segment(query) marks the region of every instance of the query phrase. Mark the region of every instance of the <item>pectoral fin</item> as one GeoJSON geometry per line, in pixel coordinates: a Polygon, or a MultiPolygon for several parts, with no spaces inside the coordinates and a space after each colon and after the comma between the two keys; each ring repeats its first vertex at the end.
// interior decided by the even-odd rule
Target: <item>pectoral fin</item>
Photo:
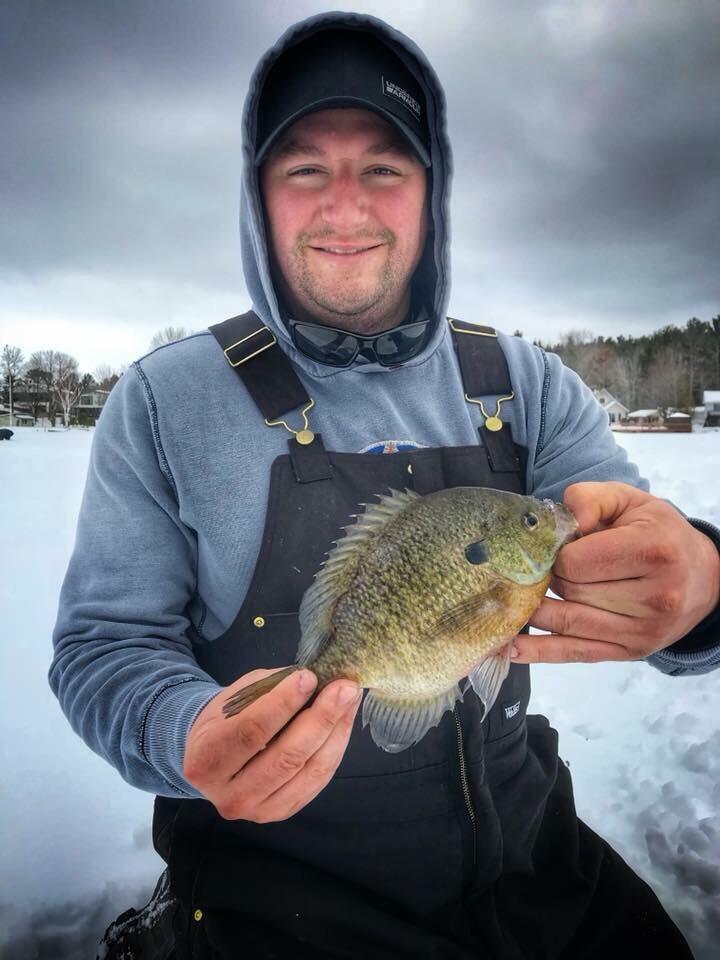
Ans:
{"type": "Polygon", "coordinates": [[[450,608],[438,617],[437,624],[437,631],[453,634],[471,634],[480,635],[493,632],[492,627],[493,621],[505,611],[500,598],[491,590],[474,595],[450,608]]]}

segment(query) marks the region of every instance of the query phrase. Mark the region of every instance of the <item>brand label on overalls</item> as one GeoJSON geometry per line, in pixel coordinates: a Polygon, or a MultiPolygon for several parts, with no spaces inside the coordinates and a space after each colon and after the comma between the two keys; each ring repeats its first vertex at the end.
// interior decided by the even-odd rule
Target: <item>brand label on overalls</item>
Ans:
{"type": "Polygon", "coordinates": [[[510,705],[504,707],[504,711],[505,719],[510,719],[517,715],[520,709],[521,703],[520,699],[518,701],[510,705]]]}

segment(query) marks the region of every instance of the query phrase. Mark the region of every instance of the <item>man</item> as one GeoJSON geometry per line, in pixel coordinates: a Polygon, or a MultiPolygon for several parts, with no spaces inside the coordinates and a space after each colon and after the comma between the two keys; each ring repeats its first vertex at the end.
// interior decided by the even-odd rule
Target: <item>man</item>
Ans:
{"type": "Polygon", "coordinates": [[[668,673],[703,672],[720,663],[717,629],[720,577],[719,532],[652,497],[609,433],[606,416],[576,376],[538,348],[479,326],[447,321],[449,152],[441,88],[430,65],[410,41],[369,16],[328,14],[306,21],[287,33],[256,69],[246,103],[242,216],[243,264],[254,311],[157,351],[134,364],[112,393],[97,430],[75,548],[61,598],[50,681],[76,730],[132,784],[157,794],[153,835],[178,903],[173,918],[176,957],[403,957],[584,958],[639,955],[690,957],[688,947],[647,886],[575,815],[569,774],[557,756],[557,736],[543,717],[528,717],[528,662],[644,658],[668,673]],[[532,622],[550,636],[521,635],[496,705],[485,719],[477,698],[469,695],[413,748],[396,754],[378,751],[358,717],[362,691],[345,679],[330,684],[311,702],[316,680],[307,669],[293,675],[238,715],[226,719],[221,708],[231,694],[296,657],[299,602],[344,524],[375,494],[409,485],[420,493],[457,485],[481,485],[567,500],[587,536],[560,553],[555,586],[563,600],[545,599],[532,622]]]}

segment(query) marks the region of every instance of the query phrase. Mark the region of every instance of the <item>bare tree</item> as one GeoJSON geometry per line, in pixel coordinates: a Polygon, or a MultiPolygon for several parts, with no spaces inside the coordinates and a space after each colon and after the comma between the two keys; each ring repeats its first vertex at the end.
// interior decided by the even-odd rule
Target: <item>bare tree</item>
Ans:
{"type": "Polygon", "coordinates": [[[57,369],[54,390],[59,401],[62,412],[65,428],[69,425],[70,409],[77,401],[80,396],[88,387],[92,381],[91,375],[87,374],[80,376],[78,363],[75,358],[60,351],[57,355],[57,369]]]}
{"type": "Polygon", "coordinates": [[[43,368],[33,367],[29,361],[23,373],[23,378],[26,388],[34,419],[38,419],[39,411],[49,412],[49,406],[52,377],[43,368]]]}
{"type": "Polygon", "coordinates": [[[568,331],[562,335],[555,348],[564,363],[576,372],[585,381],[589,372],[588,351],[587,346],[594,340],[594,336],[590,331],[582,329],[568,331]]]}
{"type": "Polygon", "coordinates": [[[108,364],[101,364],[94,370],[94,379],[100,389],[110,391],[118,381],[125,371],[125,367],[121,365],[120,367],[113,367],[108,364]]]}
{"type": "Polygon", "coordinates": [[[55,426],[57,414],[57,402],[54,390],[58,363],[57,359],[58,355],[57,351],[51,350],[41,350],[35,352],[30,356],[27,366],[38,381],[42,379],[46,386],[48,395],[47,408],[47,414],[52,426],[55,426]]]}
{"type": "Polygon", "coordinates": [[[643,357],[641,347],[635,346],[631,349],[626,348],[617,358],[614,372],[613,387],[617,397],[628,406],[630,411],[635,410],[641,403],[641,393],[640,386],[644,383],[643,372],[643,357]]]}
{"type": "Polygon", "coordinates": [[[96,367],[93,375],[96,383],[99,385],[109,379],[113,375],[114,371],[110,364],[101,364],[96,367]]]}
{"type": "Polygon", "coordinates": [[[689,364],[685,357],[669,344],[658,351],[650,364],[646,374],[646,382],[649,393],[650,404],[659,408],[672,407],[676,409],[689,409],[693,406],[692,393],[689,381],[689,364]]]}
{"type": "Polygon", "coordinates": [[[0,372],[8,384],[9,396],[9,405],[11,417],[14,409],[13,396],[13,388],[23,369],[24,359],[20,347],[12,347],[7,344],[5,344],[0,355],[0,372]]]}
{"type": "Polygon", "coordinates": [[[185,338],[189,332],[183,327],[178,327],[168,326],[154,334],[150,343],[150,350],[167,343],[171,343],[185,338]]]}
{"type": "Polygon", "coordinates": [[[54,426],[58,408],[62,410],[64,426],[68,427],[70,409],[92,381],[90,374],[80,375],[77,360],[73,357],[60,351],[42,350],[32,354],[27,367],[44,373],[49,390],[50,396],[48,415],[54,426]]]}

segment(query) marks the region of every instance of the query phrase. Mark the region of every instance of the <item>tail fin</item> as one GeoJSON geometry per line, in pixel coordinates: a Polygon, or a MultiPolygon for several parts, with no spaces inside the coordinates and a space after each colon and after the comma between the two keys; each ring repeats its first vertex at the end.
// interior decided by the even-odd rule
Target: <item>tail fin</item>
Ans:
{"type": "Polygon", "coordinates": [[[291,666],[280,670],[245,687],[230,697],[223,705],[223,713],[227,719],[237,714],[256,700],[273,689],[284,679],[301,668],[295,666],[291,666]]]}

